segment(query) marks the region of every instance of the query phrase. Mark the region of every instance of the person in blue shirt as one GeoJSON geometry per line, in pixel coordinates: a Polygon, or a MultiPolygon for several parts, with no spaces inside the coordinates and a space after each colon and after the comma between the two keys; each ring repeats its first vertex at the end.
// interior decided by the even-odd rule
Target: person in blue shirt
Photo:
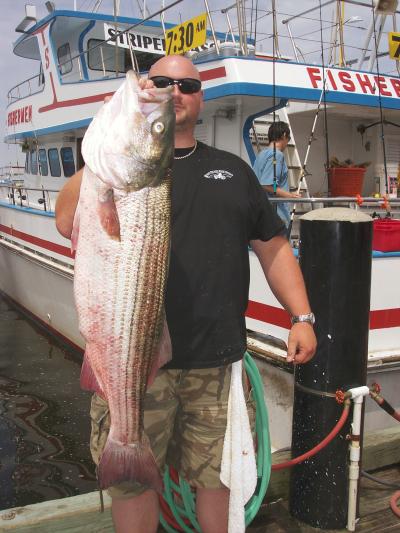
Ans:
{"type": "MultiPolygon", "coordinates": [[[[268,133],[269,146],[258,154],[253,165],[253,169],[264,189],[270,197],[293,198],[301,197],[301,194],[289,192],[288,170],[283,153],[290,140],[290,130],[288,124],[282,121],[276,121],[270,127],[268,133]],[[274,176],[274,159],[276,162],[276,172],[274,176]],[[276,184],[274,188],[274,177],[276,178],[276,184]]],[[[279,203],[277,209],[278,214],[288,228],[290,221],[290,204],[286,203],[279,203]]]]}

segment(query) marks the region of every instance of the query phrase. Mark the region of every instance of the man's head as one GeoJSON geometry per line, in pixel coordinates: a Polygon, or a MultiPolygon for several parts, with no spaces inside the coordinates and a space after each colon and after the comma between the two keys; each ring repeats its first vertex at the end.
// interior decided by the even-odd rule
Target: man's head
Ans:
{"type": "MultiPolygon", "coordinates": [[[[203,94],[200,87],[195,82],[191,87],[189,83],[180,87],[175,82],[174,86],[173,95],[176,117],[176,131],[193,132],[195,126],[200,112],[203,108],[203,94]],[[195,92],[190,91],[195,90],[195,92]]],[[[155,78],[153,81],[157,83],[159,77],[165,77],[177,81],[188,79],[200,81],[200,76],[198,71],[190,60],[182,56],[165,56],[153,64],[149,72],[149,79],[155,78]]],[[[163,80],[165,84],[169,80],[163,80]]]]}
{"type": "Polygon", "coordinates": [[[269,143],[275,142],[276,143],[281,143],[284,149],[290,140],[290,129],[287,123],[282,121],[278,121],[273,123],[270,127],[268,131],[268,137],[269,143]]]}

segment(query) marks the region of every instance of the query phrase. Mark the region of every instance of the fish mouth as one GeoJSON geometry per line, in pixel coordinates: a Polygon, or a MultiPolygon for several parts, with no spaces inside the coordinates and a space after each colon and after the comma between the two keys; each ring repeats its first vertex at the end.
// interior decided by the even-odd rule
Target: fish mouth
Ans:
{"type": "Polygon", "coordinates": [[[172,87],[166,87],[168,88],[160,89],[152,88],[141,91],[138,95],[138,101],[140,110],[144,116],[147,116],[154,112],[159,106],[168,105],[169,101],[172,100],[172,87]]]}

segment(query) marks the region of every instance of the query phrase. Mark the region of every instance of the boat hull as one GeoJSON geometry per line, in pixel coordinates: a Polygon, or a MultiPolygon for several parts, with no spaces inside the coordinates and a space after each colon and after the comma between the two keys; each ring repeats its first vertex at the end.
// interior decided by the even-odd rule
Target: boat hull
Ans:
{"type": "MultiPolygon", "coordinates": [[[[51,331],[79,349],[83,349],[83,340],[79,332],[73,296],[73,259],[69,249],[69,242],[57,233],[53,214],[41,214],[27,210],[11,208],[0,203],[0,290],[51,331]]],[[[294,382],[291,365],[285,364],[285,346],[289,330],[289,319],[269,289],[255,255],[250,251],[251,278],[249,314],[247,324],[249,330],[272,336],[272,342],[258,351],[257,342],[251,343],[249,335],[249,349],[255,353],[264,351],[264,356],[256,358],[264,383],[266,401],[268,405],[273,449],[280,449],[290,446],[294,382]]],[[[394,403],[394,407],[400,409],[396,388],[400,375],[400,325],[396,325],[396,303],[400,301],[399,286],[389,287],[387,280],[400,266],[400,257],[374,257],[372,268],[371,309],[380,313],[378,317],[387,316],[378,326],[370,330],[368,384],[378,381],[387,400],[394,403]]],[[[381,410],[369,399],[366,406],[365,430],[374,430],[394,426],[397,422],[381,410]]]]}

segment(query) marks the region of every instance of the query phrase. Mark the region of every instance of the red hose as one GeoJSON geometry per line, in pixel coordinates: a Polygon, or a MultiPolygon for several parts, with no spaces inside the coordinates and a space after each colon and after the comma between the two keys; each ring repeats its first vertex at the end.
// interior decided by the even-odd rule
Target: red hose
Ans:
{"type": "Polygon", "coordinates": [[[343,427],[347,419],[349,414],[350,402],[348,401],[344,404],[344,408],[340,418],[335,426],[332,430],[320,443],[310,450],[302,455],[282,463],[272,465],[272,470],[280,470],[291,467],[313,456],[330,443],[343,427]]]}
{"type": "Polygon", "coordinates": [[[400,509],[397,504],[397,502],[400,498],[400,491],[396,491],[391,498],[390,502],[390,506],[392,510],[396,516],[400,517],[400,509]]]}

